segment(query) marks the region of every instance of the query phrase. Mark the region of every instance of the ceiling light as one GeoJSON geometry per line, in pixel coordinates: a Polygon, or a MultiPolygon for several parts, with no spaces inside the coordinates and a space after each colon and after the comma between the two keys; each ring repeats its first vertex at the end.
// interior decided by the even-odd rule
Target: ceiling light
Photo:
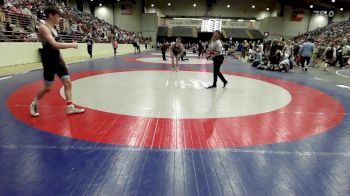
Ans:
{"type": "Polygon", "coordinates": [[[340,11],[343,11],[343,8],[340,8],[340,11]]]}
{"type": "Polygon", "coordinates": [[[230,8],[230,5],[227,5],[227,8],[230,8]]]}
{"type": "Polygon", "coordinates": [[[252,5],[252,8],[255,8],[255,5],[252,5]]]}
{"type": "Polygon", "coordinates": [[[100,6],[102,6],[101,2],[99,5],[100,6]]]}
{"type": "Polygon", "coordinates": [[[193,5],[195,8],[197,6],[195,2],[193,5]]]}
{"type": "Polygon", "coordinates": [[[154,7],[154,4],[151,4],[151,7],[154,7]]]}
{"type": "Polygon", "coordinates": [[[313,7],[313,5],[310,5],[311,10],[313,7]]]}
{"type": "Polygon", "coordinates": [[[265,9],[268,11],[271,9],[267,8],[265,9]]]}
{"type": "Polygon", "coordinates": [[[332,3],[336,2],[334,1],[336,0],[332,0],[332,3]]]}
{"type": "Polygon", "coordinates": [[[171,3],[169,1],[168,6],[171,6],[171,3]]]}

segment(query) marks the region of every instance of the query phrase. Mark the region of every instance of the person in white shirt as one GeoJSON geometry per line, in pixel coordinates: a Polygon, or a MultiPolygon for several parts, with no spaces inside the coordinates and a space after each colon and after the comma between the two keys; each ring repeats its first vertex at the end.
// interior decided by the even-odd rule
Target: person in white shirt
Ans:
{"type": "Polygon", "coordinates": [[[342,48],[342,54],[344,66],[342,67],[344,67],[348,64],[350,64],[348,61],[349,61],[350,52],[350,48],[349,43],[348,45],[345,41],[344,44],[342,48]]]}
{"type": "Polygon", "coordinates": [[[224,60],[224,57],[222,53],[222,41],[220,40],[221,36],[221,32],[218,30],[217,30],[213,32],[212,40],[211,44],[208,49],[209,50],[209,54],[212,56],[214,69],[213,68],[213,73],[214,79],[213,83],[211,86],[207,87],[208,89],[212,88],[216,88],[217,78],[218,77],[222,80],[223,84],[223,88],[225,88],[228,82],[224,77],[222,73],[220,72],[220,68],[224,60]]]}
{"type": "Polygon", "coordinates": [[[336,51],[335,44],[331,42],[329,47],[327,47],[323,55],[324,56],[326,60],[325,59],[325,64],[324,71],[326,71],[328,66],[335,66],[336,60],[336,51]]]}
{"type": "Polygon", "coordinates": [[[282,71],[289,72],[289,70],[293,68],[293,62],[292,60],[287,58],[287,59],[284,60],[280,62],[279,66],[278,71],[282,71]]]}
{"type": "Polygon", "coordinates": [[[292,55],[293,48],[291,42],[292,41],[288,41],[286,45],[284,47],[282,51],[282,52],[285,56],[286,53],[290,58],[292,55]]]}

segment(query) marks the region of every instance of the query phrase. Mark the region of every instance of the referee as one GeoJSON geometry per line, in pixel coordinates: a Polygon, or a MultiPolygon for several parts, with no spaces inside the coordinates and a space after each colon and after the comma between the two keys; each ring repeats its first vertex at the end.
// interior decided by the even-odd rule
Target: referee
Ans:
{"type": "Polygon", "coordinates": [[[209,88],[207,89],[216,88],[217,84],[217,77],[219,77],[223,83],[223,88],[225,88],[228,82],[224,77],[222,73],[220,72],[220,68],[224,60],[224,55],[223,57],[222,50],[223,46],[222,45],[222,41],[220,40],[221,36],[221,32],[218,30],[217,30],[213,32],[212,41],[211,39],[211,44],[208,49],[209,51],[209,53],[213,60],[213,65],[214,67],[213,72],[214,80],[212,85],[206,88],[209,88]]]}

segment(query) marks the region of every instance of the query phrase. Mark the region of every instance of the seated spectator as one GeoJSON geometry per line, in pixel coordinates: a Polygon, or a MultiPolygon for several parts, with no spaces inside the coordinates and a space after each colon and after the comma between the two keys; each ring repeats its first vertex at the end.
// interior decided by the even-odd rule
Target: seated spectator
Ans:
{"type": "Polygon", "coordinates": [[[24,7],[22,13],[26,15],[32,16],[32,14],[28,7],[24,7]]]}
{"type": "Polygon", "coordinates": [[[255,58],[252,65],[253,67],[257,67],[260,63],[261,64],[262,59],[262,55],[261,50],[262,49],[258,48],[256,53],[255,58]]]}
{"type": "Polygon", "coordinates": [[[11,7],[9,11],[10,13],[17,14],[21,14],[20,10],[17,8],[17,4],[16,4],[12,6],[11,7]]]}
{"type": "Polygon", "coordinates": [[[0,32],[0,41],[6,41],[7,37],[3,32],[0,32]]]}
{"type": "Polygon", "coordinates": [[[14,31],[15,25],[11,24],[8,22],[7,21],[5,28],[6,31],[10,32],[14,31]]]}
{"type": "Polygon", "coordinates": [[[27,36],[27,41],[32,42],[37,42],[38,40],[38,38],[37,33],[34,32],[28,35],[27,36]]]}
{"type": "Polygon", "coordinates": [[[250,48],[249,50],[248,48],[248,62],[253,62],[255,59],[255,52],[256,54],[255,50],[250,48]]]}
{"type": "Polygon", "coordinates": [[[4,9],[2,5],[0,5],[0,24],[1,26],[4,25],[5,19],[5,14],[4,9]]]}

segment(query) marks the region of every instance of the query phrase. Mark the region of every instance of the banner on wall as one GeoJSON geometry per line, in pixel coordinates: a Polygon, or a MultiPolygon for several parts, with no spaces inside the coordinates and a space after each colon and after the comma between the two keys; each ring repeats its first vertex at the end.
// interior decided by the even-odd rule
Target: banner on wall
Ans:
{"type": "Polygon", "coordinates": [[[121,15],[132,15],[132,5],[123,5],[122,3],[121,8],[121,15]]]}
{"type": "MultiPolygon", "coordinates": [[[[194,27],[201,28],[202,24],[202,20],[201,19],[197,20],[186,19],[163,19],[161,22],[161,26],[169,26],[167,27],[181,26],[194,27]]],[[[259,22],[243,21],[222,21],[221,28],[249,28],[256,29],[258,25],[256,24],[259,22]]]]}
{"type": "Polygon", "coordinates": [[[166,26],[191,26],[200,27],[201,25],[201,20],[166,20],[165,23],[166,26]]]}
{"type": "Polygon", "coordinates": [[[293,11],[291,19],[291,21],[302,21],[304,16],[304,11],[293,11]]]}
{"type": "Polygon", "coordinates": [[[228,21],[223,21],[222,23],[222,27],[229,28],[254,28],[253,22],[247,22],[249,21],[244,22],[228,21]]]}

